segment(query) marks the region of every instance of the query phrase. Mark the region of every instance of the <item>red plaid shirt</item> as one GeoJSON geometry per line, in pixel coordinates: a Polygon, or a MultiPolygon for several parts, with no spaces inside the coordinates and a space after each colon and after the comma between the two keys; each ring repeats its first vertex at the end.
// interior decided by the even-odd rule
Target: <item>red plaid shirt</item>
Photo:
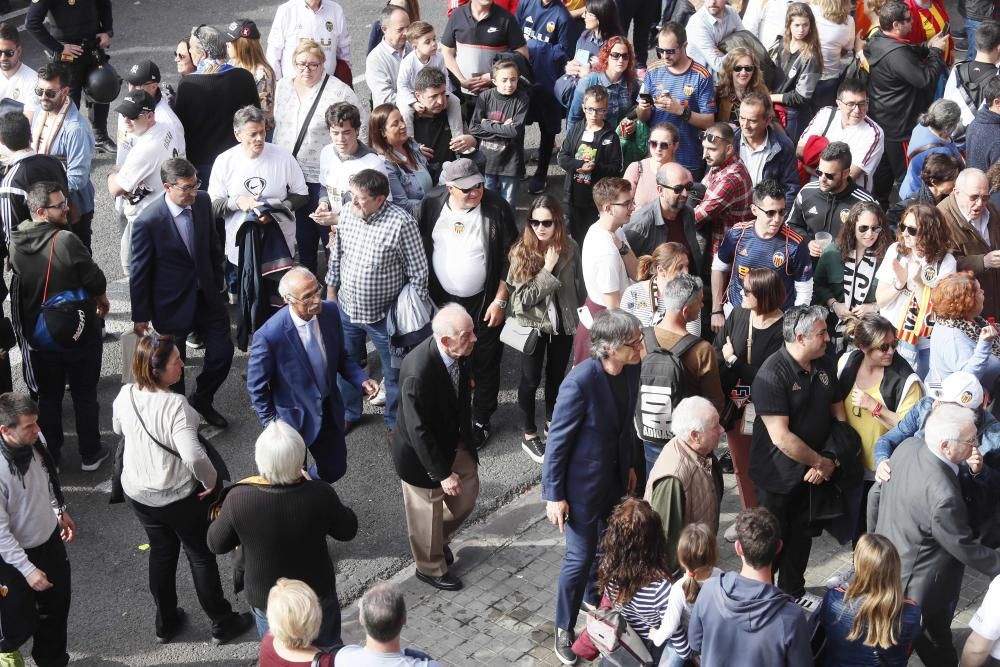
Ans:
{"type": "Polygon", "coordinates": [[[727,163],[709,170],[703,181],[706,186],[706,192],[702,201],[695,209],[696,223],[701,224],[707,221],[712,225],[712,251],[714,256],[725,235],[735,224],[751,219],[752,215],[750,208],[753,185],[749,173],[737,153],[727,163]]]}

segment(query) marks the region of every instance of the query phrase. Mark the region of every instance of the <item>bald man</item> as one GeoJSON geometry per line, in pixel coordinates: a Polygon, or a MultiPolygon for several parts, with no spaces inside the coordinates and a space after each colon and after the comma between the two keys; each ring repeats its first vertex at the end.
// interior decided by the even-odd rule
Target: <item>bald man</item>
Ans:
{"type": "Polygon", "coordinates": [[[989,182],[983,171],[970,167],[960,172],[953,192],[937,205],[948,223],[957,248],[953,253],[956,258],[959,271],[973,271],[985,293],[983,317],[1000,317],[1000,249],[1000,216],[1000,211],[989,199],[989,182]]]}

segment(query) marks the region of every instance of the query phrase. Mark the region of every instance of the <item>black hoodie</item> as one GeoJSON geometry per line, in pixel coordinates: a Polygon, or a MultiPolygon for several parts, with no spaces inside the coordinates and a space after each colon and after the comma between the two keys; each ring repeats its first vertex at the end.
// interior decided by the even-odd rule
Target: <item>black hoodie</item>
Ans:
{"type": "Polygon", "coordinates": [[[869,40],[864,50],[870,69],[870,76],[868,86],[869,116],[883,128],[886,142],[903,142],[907,141],[920,113],[927,107],[932,99],[935,84],[945,67],[941,50],[924,46],[915,46],[877,31],[869,40]]]}

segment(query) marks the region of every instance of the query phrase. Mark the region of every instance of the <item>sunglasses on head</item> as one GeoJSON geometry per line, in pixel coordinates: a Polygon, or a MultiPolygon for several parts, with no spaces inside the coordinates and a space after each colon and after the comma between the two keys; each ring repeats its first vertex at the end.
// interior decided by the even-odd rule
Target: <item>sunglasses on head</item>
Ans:
{"type": "Polygon", "coordinates": [[[532,218],[528,218],[528,223],[533,227],[538,227],[549,228],[554,225],[554,220],[550,219],[546,220],[541,220],[532,218]]]}
{"type": "Polygon", "coordinates": [[[670,148],[673,144],[669,141],[661,141],[649,140],[648,144],[651,149],[658,150],[665,150],[670,148]]]}
{"type": "Polygon", "coordinates": [[[692,182],[674,185],[670,185],[657,181],[658,185],[673,192],[678,195],[685,191],[691,192],[695,184],[692,182]]]}
{"type": "Polygon", "coordinates": [[[733,67],[733,72],[752,72],[757,68],[753,65],[738,65],[733,67]]]}
{"type": "Polygon", "coordinates": [[[713,144],[720,140],[725,141],[720,135],[717,135],[707,131],[703,131],[699,133],[699,138],[704,141],[706,141],[711,144],[713,144]]]}
{"type": "Polygon", "coordinates": [[[656,47],[655,49],[656,55],[660,58],[670,55],[675,55],[679,49],[673,48],[664,48],[656,47]]]}
{"type": "Polygon", "coordinates": [[[858,225],[857,229],[859,233],[864,234],[870,231],[878,235],[883,230],[883,226],[858,225]]]}
{"type": "Polygon", "coordinates": [[[48,89],[34,88],[34,94],[38,97],[43,97],[49,99],[55,99],[60,92],[58,90],[48,89]]]}

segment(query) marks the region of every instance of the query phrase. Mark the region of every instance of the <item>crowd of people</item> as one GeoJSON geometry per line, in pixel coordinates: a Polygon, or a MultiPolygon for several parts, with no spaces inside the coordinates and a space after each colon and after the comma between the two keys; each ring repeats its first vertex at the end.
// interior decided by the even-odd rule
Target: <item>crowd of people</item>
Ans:
{"type": "MultiPolygon", "coordinates": [[[[65,547],[77,531],[58,484],[63,455],[63,395],[71,391],[81,470],[94,473],[111,458],[113,490],[147,532],[156,642],[170,643],[186,622],[175,587],[181,545],[215,644],[228,643],[256,625],[262,665],[435,665],[429,655],[399,646],[406,604],[392,585],[373,585],[359,604],[366,645],[342,647],[340,602],[326,539],[353,540],[359,519],[335,489],[348,470],[347,437],[361,422],[366,402],[382,411],[418,580],[445,593],[463,588],[449,544],[477,504],[480,455],[494,431],[504,353],[519,366],[520,447],[540,469],[547,518],[566,536],[557,594],[553,651],[564,665],[612,650],[578,627],[581,614],[618,613],[642,645],[645,664],[904,665],[914,650],[927,665],[959,665],[950,629],[966,567],[999,577],[1000,403],[1000,25],[996,3],[966,1],[962,38],[941,0],[798,1],[449,0],[444,26],[422,20],[418,0],[390,0],[371,27],[365,64],[353,62],[344,8],[332,0],[289,0],[278,6],[266,38],[252,19],[194,29],[175,46],[176,89],[151,59],[126,63],[123,97],[106,59],[114,34],[110,0],[33,0],[25,25],[49,57],[34,70],[25,64],[18,27],[0,23],[0,213],[11,291],[0,346],[20,349],[26,394],[16,393],[8,354],[0,357],[0,580],[0,664],[15,664],[27,639],[39,667],[66,666],[70,576],[65,547]],[[111,408],[118,449],[100,441],[98,392],[108,306],[106,273],[91,256],[95,151],[115,158],[105,186],[115,202],[135,340],[126,382],[111,408]],[[235,347],[248,352],[245,388],[263,430],[254,447],[258,474],[236,482],[198,426],[228,427],[214,396],[232,378],[235,347]],[[851,571],[831,578],[822,598],[806,590],[812,540],[825,531],[854,551],[851,571]],[[215,556],[233,551],[249,612],[236,612],[223,592],[215,556]],[[719,535],[724,474],[734,474],[743,512],[719,535]],[[734,544],[741,571],[719,570],[719,537],[734,544]],[[189,393],[185,387],[185,357],[200,348],[205,359],[189,393]],[[354,86],[361,68],[371,99],[354,86]]],[[[960,664],[971,667],[1000,656],[1000,577],[974,619],[960,664]]]]}

